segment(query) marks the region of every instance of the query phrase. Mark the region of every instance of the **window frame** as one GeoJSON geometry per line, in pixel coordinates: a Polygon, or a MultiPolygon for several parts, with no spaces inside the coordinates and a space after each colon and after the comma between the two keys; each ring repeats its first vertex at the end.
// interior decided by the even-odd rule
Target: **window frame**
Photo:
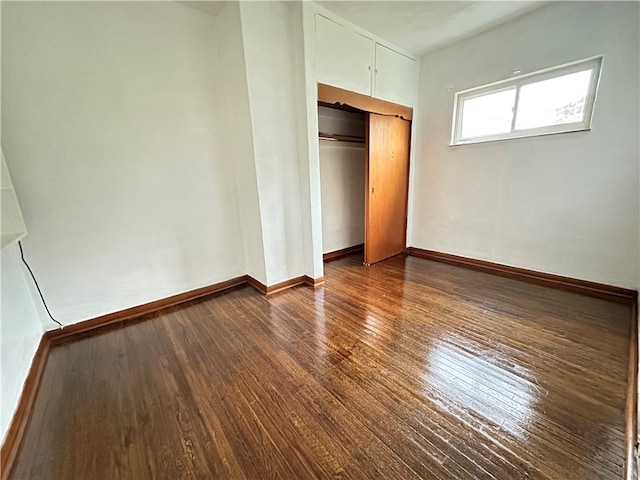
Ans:
{"type": "Polygon", "coordinates": [[[457,146],[528,137],[590,130],[593,113],[598,90],[604,57],[602,54],[584,59],[544,69],[493,83],[456,92],[454,96],[453,114],[450,146],[457,146]],[[519,103],[520,89],[526,85],[578,72],[585,71],[591,69],[591,75],[584,110],[584,116],[583,121],[518,130],[515,129],[519,103]],[[515,87],[516,91],[514,98],[513,114],[510,132],[499,134],[467,138],[461,137],[462,132],[463,108],[464,101],[489,94],[511,89],[515,87]]]}

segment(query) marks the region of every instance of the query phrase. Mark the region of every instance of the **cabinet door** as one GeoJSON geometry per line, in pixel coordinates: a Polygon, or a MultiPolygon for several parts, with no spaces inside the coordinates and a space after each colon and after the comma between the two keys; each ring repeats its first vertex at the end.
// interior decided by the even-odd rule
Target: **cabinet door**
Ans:
{"type": "Polygon", "coordinates": [[[371,81],[374,44],[373,40],[348,29],[317,13],[316,21],[317,69],[317,82],[326,84],[367,95],[372,95],[371,81]]]}
{"type": "Polygon", "coordinates": [[[412,59],[379,44],[375,44],[375,51],[374,97],[396,103],[410,106],[414,105],[417,91],[417,62],[412,59]]]}
{"type": "Polygon", "coordinates": [[[406,229],[409,167],[410,131],[411,122],[398,117],[370,113],[367,132],[368,154],[365,176],[366,191],[365,198],[365,242],[364,263],[369,265],[404,252],[406,245],[406,229]]]}

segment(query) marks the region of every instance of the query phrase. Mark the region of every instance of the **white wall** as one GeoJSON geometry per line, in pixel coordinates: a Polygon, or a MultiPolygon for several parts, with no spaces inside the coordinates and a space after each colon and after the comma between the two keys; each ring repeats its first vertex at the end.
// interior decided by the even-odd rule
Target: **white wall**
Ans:
{"type": "Polygon", "coordinates": [[[240,6],[247,79],[254,147],[265,256],[267,286],[304,274],[305,269],[303,235],[303,222],[300,201],[301,197],[297,121],[303,116],[296,110],[298,103],[292,93],[296,86],[293,75],[289,11],[287,5],[281,2],[241,2],[240,6]]]}
{"type": "Polygon", "coordinates": [[[365,115],[362,113],[351,112],[329,107],[318,106],[318,131],[322,133],[355,136],[364,138],[366,129],[365,124],[365,115]]]}
{"type": "MultiPolygon", "coordinates": [[[[364,243],[364,211],[366,150],[364,144],[337,141],[321,140],[319,149],[321,190],[323,254],[364,243]]],[[[324,133],[365,137],[365,115],[321,106],[318,113],[318,127],[320,132],[324,133]]]]}
{"type": "Polygon", "coordinates": [[[305,247],[305,268],[306,274],[316,279],[324,276],[322,237],[320,169],[319,156],[317,89],[316,64],[315,17],[316,5],[311,2],[301,2],[297,8],[295,4],[291,7],[294,11],[298,10],[302,35],[301,41],[291,43],[294,49],[302,50],[304,69],[304,91],[300,95],[299,103],[301,111],[306,112],[306,123],[304,118],[299,119],[299,128],[307,130],[302,132],[301,136],[305,141],[300,143],[304,148],[300,148],[301,172],[301,183],[303,206],[303,220],[305,247]]]}
{"type": "Polygon", "coordinates": [[[423,248],[630,288],[638,288],[639,191],[639,78],[638,35],[639,7],[637,3],[558,2],[504,25],[422,58],[419,94],[416,161],[412,168],[412,195],[410,205],[410,245],[423,248]],[[508,78],[515,67],[524,73],[604,53],[604,62],[591,131],[454,147],[449,147],[454,92],[508,78]]]}
{"type": "Polygon", "coordinates": [[[227,161],[234,167],[238,212],[242,230],[242,240],[246,273],[264,284],[267,283],[265,258],[254,149],[250,109],[239,4],[234,2],[227,2],[215,19],[217,54],[223,67],[224,74],[217,77],[222,86],[219,90],[218,102],[225,114],[220,126],[220,131],[223,137],[221,142],[228,157],[227,161]]]}
{"type": "Polygon", "coordinates": [[[320,145],[320,155],[322,206],[323,253],[331,252],[364,243],[364,227],[365,161],[366,155],[364,145],[353,143],[322,141],[320,145]]]}
{"type": "Polygon", "coordinates": [[[305,10],[309,7],[300,2],[287,2],[289,13],[289,51],[292,70],[293,89],[290,93],[293,99],[296,111],[296,133],[299,173],[299,203],[301,214],[301,236],[303,251],[303,262],[304,274],[315,279],[323,277],[322,264],[321,260],[316,271],[315,252],[322,259],[320,242],[316,245],[314,241],[314,228],[321,228],[316,222],[320,217],[320,213],[312,208],[314,188],[311,183],[311,176],[312,166],[309,158],[310,152],[314,151],[310,144],[315,143],[317,161],[317,136],[309,136],[310,129],[309,122],[317,122],[316,116],[311,113],[317,110],[315,94],[308,95],[308,90],[314,93],[316,88],[315,77],[308,66],[309,60],[305,29],[305,10]]]}
{"type": "Polygon", "coordinates": [[[217,37],[212,16],[171,2],[2,2],[2,143],[29,231],[23,243],[53,314],[69,324],[246,274],[234,176],[234,153],[223,150],[221,125],[228,121],[228,113],[218,102],[222,69],[215,51],[217,37]]]}
{"type": "Polygon", "coordinates": [[[39,313],[35,306],[19,254],[18,248],[16,244],[5,247],[0,253],[1,263],[0,290],[1,294],[0,313],[0,363],[1,367],[0,400],[0,435],[4,439],[12,417],[16,407],[34,355],[44,330],[40,320],[39,313]]]}

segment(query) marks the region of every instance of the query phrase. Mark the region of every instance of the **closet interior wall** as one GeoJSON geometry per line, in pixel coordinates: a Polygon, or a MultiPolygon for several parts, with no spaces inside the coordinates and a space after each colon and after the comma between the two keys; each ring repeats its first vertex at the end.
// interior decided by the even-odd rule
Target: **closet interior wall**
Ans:
{"type": "Polygon", "coordinates": [[[321,192],[323,254],[329,253],[363,244],[364,239],[365,165],[366,159],[365,136],[365,113],[348,111],[322,106],[318,106],[318,123],[320,140],[319,147],[321,192]]]}

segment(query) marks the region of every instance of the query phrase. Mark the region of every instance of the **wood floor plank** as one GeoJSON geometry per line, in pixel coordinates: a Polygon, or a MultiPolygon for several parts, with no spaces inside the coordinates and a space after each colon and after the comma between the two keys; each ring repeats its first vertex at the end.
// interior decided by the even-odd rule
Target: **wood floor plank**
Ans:
{"type": "MultiPolygon", "coordinates": [[[[488,400],[479,405],[477,396],[471,395],[467,402],[466,406],[471,405],[491,419],[499,418],[503,422],[498,426],[502,430],[512,424],[510,421],[508,411],[504,411],[494,405],[490,398],[485,398],[487,395],[482,395],[482,400],[488,400]]],[[[399,375],[384,366],[394,364],[394,360],[391,356],[380,361],[378,365],[368,365],[382,376],[376,382],[381,383],[392,378],[403,378],[410,375],[413,372],[403,372],[399,375]]],[[[579,478],[583,475],[579,470],[567,470],[562,474],[564,478],[579,478]]],[[[472,387],[469,384],[463,393],[468,394],[472,387]]],[[[441,390],[446,390],[446,384],[439,385],[441,390]]],[[[521,435],[523,433],[518,430],[516,423],[515,430],[521,435]]],[[[347,343],[353,343],[353,339],[349,339],[347,343]]],[[[552,479],[558,475],[552,475],[552,479]]],[[[367,358],[372,359],[368,355],[367,358]]],[[[451,378],[455,378],[454,374],[451,378]]],[[[392,385],[391,389],[395,388],[392,385]]],[[[460,479],[460,476],[455,477],[460,479]]]]}
{"type": "Polygon", "coordinates": [[[427,260],[399,256],[366,268],[357,255],[326,264],[324,287],[298,287],[265,297],[248,287],[240,287],[151,314],[143,319],[72,338],[51,350],[12,479],[216,478],[233,479],[281,478],[388,479],[621,479],[624,453],[624,417],[630,318],[630,307],[427,260]]]}
{"type": "MultiPolygon", "coordinates": [[[[272,331],[270,336],[255,336],[259,340],[255,343],[258,348],[252,352],[257,355],[263,352],[261,364],[268,367],[270,363],[275,362],[268,371],[278,372],[278,377],[288,371],[295,383],[297,396],[303,398],[307,407],[311,407],[311,413],[320,419],[325,426],[328,421],[334,426],[333,433],[342,442],[355,440],[351,437],[361,438],[353,445],[365,444],[369,445],[369,450],[356,457],[363,472],[354,478],[385,478],[389,467],[384,464],[380,464],[380,459],[384,459],[393,454],[374,436],[361,426],[354,429],[352,425],[360,423],[359,419],[350,414],[345,415],[342,408],[330,391],[320,388],[313,378],[306,370],[300,368],[297,362],[279,350],[277,356],[273,358],[273,347],[285,347],[288,341],[272,343],[285,338],[272,331]],[[270,347],[265,345],[261,338],[269,338],[272,342],[270,347]]],[[[418,478],[416,474],[409,469],[404,462],[398,458],[392,466],[397,478],[418,478]]],[[[243,331],[252,328],[260,329],[260,318],[254,318],[243,327],[243,331]]],[[[278,384],[277,377],[269,381],[273,384],[278,384]]],[[[235,338],[233,334],[227,338],[235,338]]],[[[281,390],[287,389],[285,384],[281,390]]],[[[269,326],[274,326],[272,321],[269,326]]],[[[352,463],[352,459],[346,461],[352,463]]]]}

